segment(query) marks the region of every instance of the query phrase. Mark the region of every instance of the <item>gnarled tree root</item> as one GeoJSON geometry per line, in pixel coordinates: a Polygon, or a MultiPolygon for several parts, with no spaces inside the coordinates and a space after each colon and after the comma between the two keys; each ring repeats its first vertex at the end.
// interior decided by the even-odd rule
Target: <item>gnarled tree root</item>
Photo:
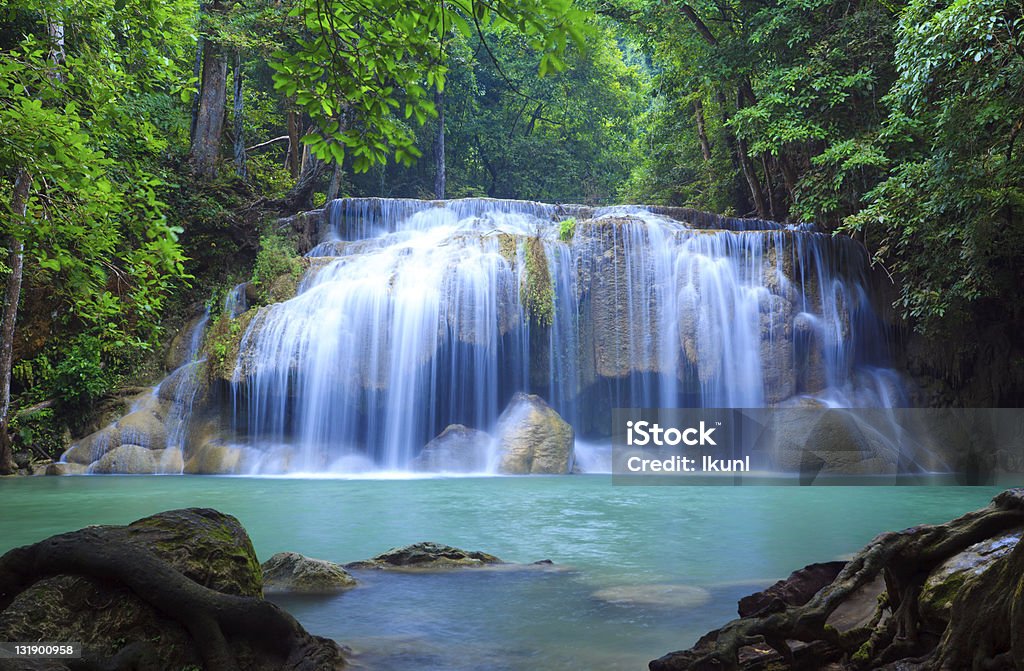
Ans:
{"type": "Polygon", "coordinates": [[[787,668],[819,668],[830,662],[842,662],[847,669],[894,668],[927,671],[979,671],[993,669],[1024,669],[1024,543],[1019,543],[1013,551],[976,580],[959,591],[953,601],[950,621],[938,642],[920,632],[917,599],[929,573],[946,560],[974,544],[1024,524],[1024,489],[1010,489],[996,496],[988,507],[944,524],[921,526],[879,535],[849,561],[838,577],[802,606],[787,606],[733,621],[701,638],[691,650],[673,652],[648,664],[651,671],[739,671],[741,648],[753,645],[774,648],[787,668]],[[826,624],[829,617],[850,595],[882,575],[887,590],[870,625],[841,633],[826,624]],[[790,641],[808,643],[813,653],[795,659],[790,641]]]}
{"type": "MultiPolygon", "coordinates": [[[[231,644],[240,642],[270,662],[267,667],[298,671],[324,671],[343,668],[345,663],[341,648],[333,641],[310,635],[290,614],[262,598],[225,594],[200,585],[144,549],[105,537],[95,529],[86,528],[47,539],[33,545],[14,549],[0,558],[0,611],[6,609],[16,597],[39,580],[59,575],[72,575],[125,586],[143,601],[165,616],[181,624],[191,637],[207,671],[238,671],[239,666],[231,644]]],[[[124,659],[86,661],[75,664],[78,668],[145,668],[148,652],[143,645],[121,651],[124,659]]]]}

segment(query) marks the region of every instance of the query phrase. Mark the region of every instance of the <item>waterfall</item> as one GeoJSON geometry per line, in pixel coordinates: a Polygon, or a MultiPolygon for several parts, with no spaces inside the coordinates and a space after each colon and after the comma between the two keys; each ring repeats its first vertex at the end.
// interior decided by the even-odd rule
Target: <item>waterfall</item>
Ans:
{"type": "Polygon", "coordinates": [[[577,436],[591,441],[608,435],[612,407],[757,407],[813,398],[824,404],[890,405],[898,385],[886,384],[885,329],[870,305],[867,255],[859,242],[801,226],[721,217],[675,208],[557,206],[531,202],[482,199],[431,201],[368,198],[336,200],[328,205],[322,239],[308,254],[311,264],[293,299],[260,308],[243,334],[231,384],[231,435],[236,443],[271,453],[285,450],[290,471],[340,470],[360,461],[387,469],[404,469],[424,444],[452,423],[489,430],[514,392],[539,393],[575,428],[577,436]]]}

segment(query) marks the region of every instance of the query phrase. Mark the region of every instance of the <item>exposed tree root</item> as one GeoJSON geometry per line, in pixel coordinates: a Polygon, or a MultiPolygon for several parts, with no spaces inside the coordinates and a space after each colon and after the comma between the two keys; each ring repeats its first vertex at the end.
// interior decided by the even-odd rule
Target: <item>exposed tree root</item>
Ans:
{"type": "MultiPolygon", "coordinates": [[[[207,671],[236,671],[240,669],[235,647],[239,643],[268,661],[265,668],[278,668],[293,671],[325,671],[345,666],[341,648],[331,641],[310,635],[293,617],[273,604],[260,598],[225,594],[200,585],[148,551],[103,535],[101,530],[88,528],[56,536],[30,546],[15,549],[0,558],[0,611],[6,609],[17,596],[41,579],[59,575],[72,575],[124,586],[161,614],[177,622],[189,633],[207,671]]],[[[152,652],[144,644],[126,647],[112,660],[86,660],[70,667],[79,669],[143,669],[152,652]]]]}
{"type": "Polygon", "coordinates": [[[921,631],[917,601],[927,576],[938,565],[972,545],[1024,524],[1024,489],[1012,489],[999,494],[987,508],[969,513],[945,524],[914,527],[877,536],[849,562],[835,579],[803,606],[780,606],[779,610],[738,619],[703,637],[692,649],[671,653],[650,663],[650,671],[735,671],[741,669],[740,652],[746,645],[771,646],[781,657],[786,668],[817,668],[836,661],[851,669],[881,668],[899,662],[899,668],[927,671],[981,671],[989,669],[1024,669],[1024,543],[1019,543],[1009,556],[958,592],[953,602],[951,619],[940,641],[921,631]],[[869,626],[841,633],[826,624],[829,617],[850,595],[882,575],[887,590],[869,626]],[[793,655],[792,640],[814,645],[813,654],[793,655]]]}

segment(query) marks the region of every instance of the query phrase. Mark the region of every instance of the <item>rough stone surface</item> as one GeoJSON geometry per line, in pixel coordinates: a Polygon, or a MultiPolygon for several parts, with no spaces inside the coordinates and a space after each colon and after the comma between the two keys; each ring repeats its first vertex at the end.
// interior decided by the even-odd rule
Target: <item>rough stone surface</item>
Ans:
{"type": "Polygon", "coordinates": [[[812,476],[818,473],[830,475],[874,475],[896,473],[900,455],[890,445],[886,445],[875,432],[862,430],[858,415],[845,410],[821,410],[803,407],[794,407],[772,413],[775,467],[785,471],[805,473],[812,476]]]}
{"type": "Polygon", "coordinates": [[[742,598],[738,605],[738,612],[741,617],[747,617],[775,607],[780,603],[787,605],[804,605],[822,588],[832,582],[846,564],[845,560],[811,564],[792,573],[787,579],[779,581],[762,591],[742,598]]]}
{"type": "Polygon", "coordinates": [[[477,472],[484,471],[488,465],[489,448],[492,438],[488,433],[458,424],[453,424],[445,428],[443,432],[429,442],[410,465],[415,470],[429,472],[477,472]]]}
{"type": "Polygon", "coordinates": [[[292,593],[305,594],[329,594],[344,591],[355,586],[356,581],[341,565],[324,560],[311,558],[292,552],[283,552],[274,555],[262,565],[263,587],[266,594],[292,593]]]}
{"type": "Polygon", "coordinates": [[[121,445],[106,453],[89,467],[88,472],[95,474],[147,474],[156,472],[158,463],[157,454],[153,451],[137,445],[121,445]]]}
{"type": "Polygon", "coordinates": [[[499,471],[508,474],[564,474],[570,472],[574,461],[574,432],[572,426],[566,423],[540,396],[517,393],[499,418],[497,429],[497,449],[500,456],[499,471]]]}
{"type": "Polygon", "coordinates": [[[441,570],[484,567],[490,565],[505,564],[502,560],[492,555],[477,551],[468,551],[446,545],[430,542],[422,542],[403,547],[392,549],[370,559],[346,564],[345,569],[441,570]]]}
{"type": "Polygon", "coordinates": [[[120,434],[122,444],[138,445],[151,449],[160,449],[166,445],[167,434],[163,419],[157,412],[156,408],[148,407],[126,415],[119,420],[117,424],[120,434]]]}
{"type": "Polygon", "coordinates": [[[47,475],[79,475],[87,473],[88,467],[81,464],[69,462],[59,462],[47,465],[46,472],[47,475]]]}
{"type": "Polygon", "coordinates": [[[225,474],[236,473],[241,470],[244,454],[241,448],[228,446],[211,441],[200,441],[199,443],[191,447],[186,457],[184,468],[184,473],[195,474],[225,474]]]}
{"type": "Polygon", "coordinates": [[[949,623],[953,600],[961,590],[967,587],[990,569],[997,561],[1006,556],[1015,548],[1024,533],[1024,529],[1016,529],[975,544],[947,560],[930,573],[922,589],[919,599],[919,611],[924,626],[934,633],[941,634],[949,623]]]}

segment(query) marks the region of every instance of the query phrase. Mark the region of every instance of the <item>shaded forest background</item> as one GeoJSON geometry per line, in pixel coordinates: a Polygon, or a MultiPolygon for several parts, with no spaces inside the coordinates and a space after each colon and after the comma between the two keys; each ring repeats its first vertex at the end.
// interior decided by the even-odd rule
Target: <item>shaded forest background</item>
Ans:
{"type": "Polygon", "coordinates": [[[6,250],[0,268],[5,294],[0,344],[0,470],[8,470],[11,446],[52,454],[93,422],[116,389],[158,376],[160,346],[202,302],[217,303],[229,287],[285,255],[272,220],[341,196],[518,198],[554,202],[665,204],[793,222],[814,222],[827,232],[852,235],[863,241],[892,297],[904,366],[926,384],[942,386],[944,403],[1018,406],[1024,398],[1024,262],[1024,163],[1018,141],[1024,122],[1024,4],[1019,0],[647,0],[465,0],[437,3],[420,0],[83,0],[73,3],[9,0],[0,9],[0,231],[6,250]]]}

